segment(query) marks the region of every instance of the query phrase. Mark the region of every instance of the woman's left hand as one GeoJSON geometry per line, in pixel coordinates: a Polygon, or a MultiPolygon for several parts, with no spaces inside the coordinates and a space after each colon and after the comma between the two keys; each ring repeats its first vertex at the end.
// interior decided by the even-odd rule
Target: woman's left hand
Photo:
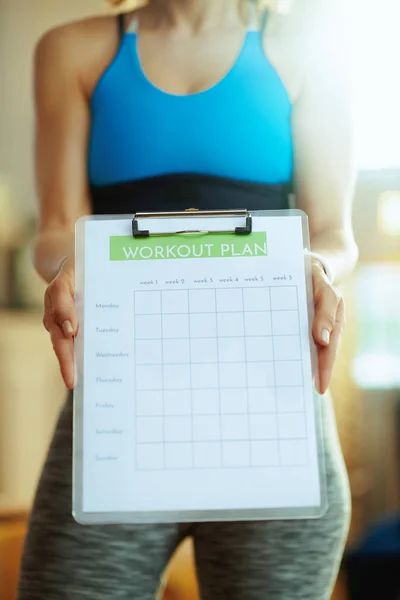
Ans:
{"type": "Polygon", "coordinates": [[[321,264],[318,260],[313,259],[312,267],[315,310],[315,315],[312,332],[314,340],[317,345],[318,353],[319,381],[319,391],[322,395],[327,391],[332,377],[333,368],[340,344],[341,338],[345,325],[345,307],[343,298],[339,292],[329,280],[321,264]]]}

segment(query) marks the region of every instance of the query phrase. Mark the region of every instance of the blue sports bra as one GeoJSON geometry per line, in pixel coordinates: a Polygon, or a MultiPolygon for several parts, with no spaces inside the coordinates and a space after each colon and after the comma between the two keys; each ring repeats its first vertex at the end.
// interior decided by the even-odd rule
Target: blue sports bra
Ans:
{"type": "MultiPolygon", "coordinates": [[[[138,210],[174,210],[179,208],[175,202],[172,208],[167,199],[182,197],[179,181],[187,185],[181,201],[205,205],[189,189],[193,182],[206,181],[220,184],[224,181],[261,192],[267,189],[280,193],[291,181],[293,170],[293,150],[291,120],[291,102],[282,81],[264,54],[261,28],[251,27],[247,33],[239,56],[225,77],[209,89],[188,96],[178,96],[160,90],[149,81],[142,69],[137,46],[137,19],[126,32],[123,32],[123,18],[119,18],[121,41],[117,54],[98,82],[91,100],[91,125],[89,142],[88,173],[95,212],[119,212],[130,198],[145,198],[147,189],[172,187],[169,194],[153,203],[149,197],[138,210]]],[[[131,200],[128,213],[134,208],[131,200]]],[[[223,208],[217,198],[217,208],[223,208]]]]}

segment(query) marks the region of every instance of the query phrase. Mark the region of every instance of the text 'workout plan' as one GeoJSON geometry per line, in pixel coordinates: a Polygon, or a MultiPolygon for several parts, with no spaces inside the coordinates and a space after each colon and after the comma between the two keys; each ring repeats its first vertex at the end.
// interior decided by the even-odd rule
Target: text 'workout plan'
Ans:
{"type": "MultiPolygon", "coordinates": [[[[76,291],[82,330],[77,356],[80,379],[81,421],[76,445],[80,448],[79,490],[82,514],[118,513],[167,516],[174,514],[205,518],[207,514],[251,515],[252,511],[317,509],[321,504],[320,457],[310,343],[310,323],[303,236],[304,218],[296,212],[288,216],[253,216],[253,231],[248,235],[213,233],[193,235],[178,234],[140,238],[132,237],[132,218],[82,220],[78,225],[85,253],[76,291]]],[[[167,221],[171,231],[183,229],[178,217],[167,221]]],[[[151,227],[163,227],[162,219],[151,219],[151,227]]],[[[226,226],[224,219],[215,217],[221,228],[226,226]]]]}

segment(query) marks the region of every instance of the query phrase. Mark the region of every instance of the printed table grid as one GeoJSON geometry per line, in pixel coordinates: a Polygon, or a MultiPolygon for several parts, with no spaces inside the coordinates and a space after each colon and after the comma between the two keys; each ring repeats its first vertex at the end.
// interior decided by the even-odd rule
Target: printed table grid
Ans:
{"type": "MultiPolygon", "coordinates": [[[[218,379],[218,392],[216,396],[219,415],[218,416],[219,440],[214,440],[214,446],[209,446],[209,448],[214,448],[214,459],[209,461],[213,464],[207,466],[217,468],[223,466],[223,446],[221,441],[222,433],[222,423],[221,397],[220,380],[221,382],[220,373],[220,365],[218,359],[220,349],[219,345],[218,334],[215,337],[216,354],[218,365],[217,375],[218,379]]],[[[217,291],[215,288],[214,293],[214,297],[212,300],[212,294],[209,294],[210,308],[215,308],[214,314],[215,318],[215,330],[218,331],[217,312],[217,291]],[[212,306],[214,302],[214,307],[212,306]]],[[[194,308],[190,299],[190,292],[188,292],[189,298],[189,309],[194,308]]],[[[200,465],[196,460],[195,465],[197,469],[200,465]]],[[[207,415],[203,415],[204,418],[207,418],[207,415]]],[[[189,314],[196,314],[195,312],[189,314]]],[[[201,394],[202,397],[204,391],[201,394]]],[[[196,313],[199,314],[204,314],[202,313],[196,313]]]]}
{"type": "Polygon", "coordinates": [[[231,468],[303,466],[307,464],[308,452],[305,412],[303,401],[303,384],[297,291],[295,286],[144,291],[134,292],[135,341],[136,445],[136,469],[144,470],[231,468]],[[295,379],[295,384],[287,385],[288,368],[295,379]]]}

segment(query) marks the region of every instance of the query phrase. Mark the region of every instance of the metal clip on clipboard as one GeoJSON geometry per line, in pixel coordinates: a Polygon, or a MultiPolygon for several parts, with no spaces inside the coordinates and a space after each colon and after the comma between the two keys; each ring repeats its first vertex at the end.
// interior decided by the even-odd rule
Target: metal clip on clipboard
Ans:
{"type": "Polygon", "coordinates": [[[252,233],[252,215],[247,209],[229,210],[213,210],[209,211],[193,209],[187,209],[186,211],[180,212],[159,212],[155,213],[149,212],[135,213],[132,223],[132,234],[134,238],[146,238],[152,236],[163,236],[177,234],[213,234],[230,233],[238,235],[248,235],[252,233]],[[151,232],[145,229],[139,229],[138,220],[141,219],[163,218],[167,219],[172,218],[192,218],[195,217],[218,217],[222,218],[226,217],[241,218],[245,220],[243,226],[238,226],[233,229],[221,230],[183,230],[172,232],[151,232]]]}

